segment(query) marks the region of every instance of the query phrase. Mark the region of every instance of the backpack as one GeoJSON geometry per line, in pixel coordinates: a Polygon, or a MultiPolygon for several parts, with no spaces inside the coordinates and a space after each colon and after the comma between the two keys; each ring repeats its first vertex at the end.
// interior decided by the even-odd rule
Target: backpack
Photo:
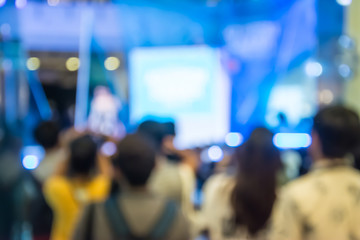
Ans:
{"type": "Polygon", "coordinates": [[[157,240],[164,239],[172,226],[174,221],[177,214],[177,206],[175,202],[171,201],[167,201],[164,207],[164,209],[159,218],[155,223],[150,232],[145,236],[138,236],[133,233],[126,220],[116,200],[116,197],[112,196],[105,203],[105,208],[106,214],[113,232],[117,239],[126,240],[157,240]]]}

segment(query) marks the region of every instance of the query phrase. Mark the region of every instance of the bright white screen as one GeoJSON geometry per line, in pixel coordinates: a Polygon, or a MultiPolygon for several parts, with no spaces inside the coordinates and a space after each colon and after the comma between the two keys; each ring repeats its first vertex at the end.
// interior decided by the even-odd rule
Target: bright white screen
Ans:
{"type": "Polygon", "coordinates": [[[229,88],[229,82],[221,67],[218,50],[201,46],[194,47],[144,48],[139,48],[131,52],[130,57],[130,122],[135,125],[148,116],[152,116],[168,118],[172,118],[176,121],[177,131],[176,145],[180,148],[185,148],[204,145],[224,141],[224,137],[229,130],[230,93],[229,88]]]}

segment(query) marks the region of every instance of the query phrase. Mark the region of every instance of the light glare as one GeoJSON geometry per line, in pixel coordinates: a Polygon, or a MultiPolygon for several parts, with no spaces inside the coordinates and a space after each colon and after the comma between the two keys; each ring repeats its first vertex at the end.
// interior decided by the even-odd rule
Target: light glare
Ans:
{"type": "Polygon", "coordinates": [[[237,147],[241,145],[243,141],[243,136],[239,133],[233,132],[231,132],[227,134],[225,138],[225,143],[230,147],[237,147]]]}
{"type": "Polygon", "coordinates": [[[110,156],[114,155],[116,152],[117,148],[115,143],[108,141],[110,142],[106,142],[102,145],[101,150],[101,151],[104,155],[109,157],[110,156]]]}
{"type": "Polygon", "coordinates": [[[22,163],[25,169],[32,170],[38,167],[39,163],[39,158],[37,156],[33,155],[27,155],[23,158],[22,163]]]}
{"type": "Polygon", "coordinates": [[[31,71],[35,71],[39,69],[40,65],[40,59],[36,57],[32,57],[28,59],[26,63],[27,68],[31,71]]]}
{"type": "Polygon", "coordinates": [[[274,136],[273,141],[274,145],[279,148],[282,149],[293,149],[306,148],[310,146],[312,142],[312,139],[310,135],[305,133],[279,133],[274,136]]]}
{"type": "Polygon", "coordinates": [[[66,62],[66,68],[70,71],[76,71],[78,70],[80,66],[80,62],[79,58],[75,57],[70,57],[66,62]]]}
{"type": "Polygon", "coordinates": [[[105,61],[104,63],[105,67],[108,71],[113,71],[119,68],[120,66],[120,60],[116,57],[108,57],[105,61]]]}
{"type": "Polygon", "coordinates": [[[16,0],[15,3],[16,8],[20,9],[25,7],[27,3],[27,0],[16,0]]]}
{"type": "Polygon", "coordinates": [[[323,70],[323,69],[322,65],[318,62],[314,61],[311,61],[306,64],[305,69],[306,74],[311,77],[318,77],[322,74],[323,70]]]}
{"type": "Polygon", "coordinates": [[[208,156],[210,160],[214,162],[218,162],[222,160],[223,156],[223,152],[221,148],[220,147],[215,145],[216,146],[211,146],[208,150],[208,156]]]}
{"type": "Polygon", "coordinates": [[[337,0],[337,3],[342,6],[349,6],[352,2],[352,0],[337,0]]]}

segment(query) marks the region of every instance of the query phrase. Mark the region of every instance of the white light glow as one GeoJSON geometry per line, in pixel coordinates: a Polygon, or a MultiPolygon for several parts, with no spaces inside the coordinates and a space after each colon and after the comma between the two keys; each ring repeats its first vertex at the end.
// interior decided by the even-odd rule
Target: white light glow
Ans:
{"type": "Polygon", "coordinates": [[[342,6],[349,6],[352,2],[352,0],[337,0],[337,3],[342,6]]]}
{"type": "Polygon", "coordinates": [[[305,71],[308,76],[313,77],[318,77],[323,73],[323,69],[322,65],[318,62],[314,61],[310,61],[306,64],[305,69],[305,71]]]}
{"type": "Polygon", "coordinates": [[[225,138],[225,142],[228,146],[233,147],[237,147],[241,145],[243,141],[243,137],[240,133],[232,132],[230,133],[228,133],[225,138]]]}
{"type": "Polygon", "coordinates": [[[273,141],[274,145],[279,148],[282,149],[291,149],[306,148],[310,146],[312,142],[312,138],[309,134],[301,133],[279,133],[274,136],[273,141]]]}
{"type": "Polygon", "coordinates": [[[213,145],[215,146],[211,146],[208,150],[208,156],[210,160],[214,162],[218,162],[222,160],[223,156],[223,151],[219,146],[213,145]]]}
{"type": "Polygon", "coordinates": [[[26,65],[28,69],[28,70],[33,71],[35,71],[39,69],[40,65],[40,59],[36,57],[32,57],[28,59],[26,63],[26,65]]]}
{"type": "Polygon", "coordinates": [[[22,163],[25,169],[31,170],[37,168],[39,164],[39,158],[37,156],[33,155],[27,155],[23,158],[22,163]]]}
{"type": "Polygon", "coordinates": [[[0,7],[4,6],[6,4],[6,0],[0,0],[0,7]]]}
{"type": "Polygon", "coordinates": [[[20,9],[25,7],[27,4],[27,0],[16,0],[15,3],[16,8],[20,9]]]}

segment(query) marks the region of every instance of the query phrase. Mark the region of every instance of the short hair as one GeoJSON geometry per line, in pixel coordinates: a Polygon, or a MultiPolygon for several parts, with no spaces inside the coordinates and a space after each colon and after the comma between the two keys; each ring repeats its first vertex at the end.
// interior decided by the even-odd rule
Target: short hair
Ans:
{"type": "Polygon", "coordinates": [[[357,114],[353,111],[345,107],[341,106],[331,106],[320,110],[314,118],[313,129],[319,136],[322,148],[322,152],[324,157],[333,158],[341,158],[352,151],[357,145],[359,141],[360,125],[359,118],[357,114]]]}
{"type": "Polygon", "coordinates": [[[156,153],[154,148],[150,141],[143,136],[136,134],[126,136],[123,140],[118,143],[117,148],[117,153],[113,157],[113,163],[116,168],[120,169],[123,175],[131,186],[145,186],[154,168],[155,164],[155,157],[156,153]]]}
{"type": "Polygon", "coordinates": [[[90,135],[85,135],[73,140],[70,144],[70,161],[69,165],[70,169],[70,174],[81,174],[86,175],[90,174],[92,170],[94,170],[96,165],[97,151],[97,147],[96,143],[90,135]]]}
{"type": "Polygon", "coordinates": [[[44,121],[39,124],[34,130],[34,137],[36,141],[46,149],[52,148],[56,146],[58,144],[60,129],[59,125],[56,122],[52,121],[44,121]]]}
{"type": "Polygon", "coordinates": [[[165,135],[169,135],[174,136],[176,135],[176,130],[175,123],[173,122],[165,122],[164,124],[163,122],[164,132],[165,130],[165,135]]]}
{"type": "Polygon", "coordinates": [[[138,134],[142,135],[153,143],[157,151],[161,151],[162,144],[166,134],[165,128],[163,124],[159,122],[151,120],[146,120],[139,125],[137,131],[138,134]]]}

